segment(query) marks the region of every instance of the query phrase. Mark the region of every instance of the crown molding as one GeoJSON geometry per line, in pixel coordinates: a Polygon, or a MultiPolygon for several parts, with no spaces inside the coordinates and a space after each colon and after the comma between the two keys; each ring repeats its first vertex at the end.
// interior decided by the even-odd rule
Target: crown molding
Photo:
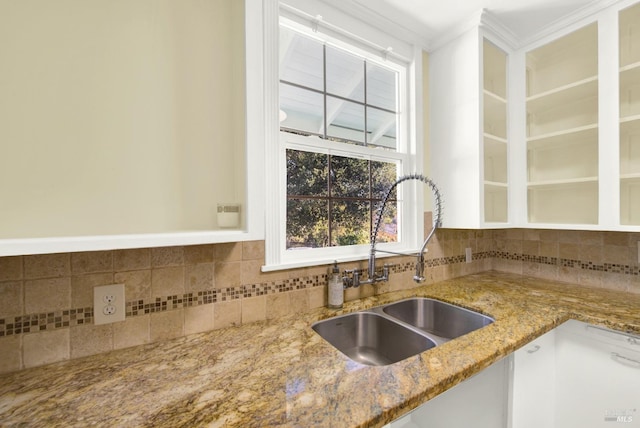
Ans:
{"type": "Polygon", "coordinates": [[[571,26],[589,18],[592,17],[604,9],[620,2],[620,0],[596,0],[569,14],[551,22],[543,27],[537,32],[530,36],[522,39],[518,47],[525,47],[536,43],[543,39],[556,33],[560,33],[565,31],[567,27],[571,26]]]}
{"type": "Polygon", "coordinates": [[[509,49],[514,50],[518,48],[521,44],[521,40],[512,30],[507,27],[493,14],[484,8],[481,12],[480,21],[480,25],[484,31],[493,35],[505,44],[509,49]]]}
{"type": "Polygon", "coordinates": [[[606,8],[620,2],[620,0],[596,0],[573,12],[549,23],[532,35],[525,38],[520,38],[492,13],[485,9],[479,10],[465,20],[460,22],[445,32],[431,40],[428,46],[428,51],[436,50],[473,28],[479,27],[484,31],[494,36],[506,46],[512,50],[516,50],[533,44],[551,35],[565,31],[569,27],[582,21],[587,20],[606,8]]]}
{"type": "Polygon", "coordinates": [[[494,37],[504,47],[511,50],[517,50],[523,47],[531,45],[555,33],[562,33],[567,27],[588,19],[602,10],[617,3],[626,3],[634,0],[595,0],[571,13],[553,21],[541,28],[532,35],[520,38],[493,13],[485,9],[479,10],[466,19],[459,22],[444,32],[434,33],[416,20],[399,14],[395,15],[384,8],[373,7],[370,0],[321,0],[325,3],[346,14],[365,22],[376,29],[406,42],[412,43],[429,52],[436,50],[473,28],[480,28],[487,34],[494,37]]]}
{"type": "Polygon", "coordinates": [[[376,10],[365,0],[321,0],[325,3],[359,20],[364,22],[380,31],[409,43],[419,46],[428,51],[429,41],[434,35],[430,33],[425,32],[419,22],[415,21],[407,21],[406,18],[401,18],[406,22],[401,23],[385,14],[376,10]]]}
{"type": "Polygon", "coordinates": [[[480,9],[465,20],[461,21],[431,41],[428,51],[435,51],[466,32],[471,29],[479,27],[482,21],[481,20],[484,9],[480,9]]]}

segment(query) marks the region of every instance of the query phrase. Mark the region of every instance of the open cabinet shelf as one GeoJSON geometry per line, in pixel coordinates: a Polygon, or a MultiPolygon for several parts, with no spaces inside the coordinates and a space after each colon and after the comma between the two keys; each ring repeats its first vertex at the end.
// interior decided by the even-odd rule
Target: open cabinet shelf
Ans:
{"type": "Polygon", "coordinates": [[[536,209],[529,209],[529,222],[534,223],[567,224],[598,224],[598,200],[597,196],[598,184],[597,180],[578,180],[544,185],[530,186],[528,190],[528,205],[536,209]]]}
{"type": "Polygon", "coordinates": [[[506,166],[507,162],[507,146],[506,142],[485,136],[484,141],[484,178],[485,182],[498,182],[507,185],[507,170],[506,166]]]}
{"type": "Polygon", "coordinates": [[[620,67],[623,68],[635,64],[640,63],[640,5],[636,4],[628,8],[621,10],[619,14],[619,41],[620,67]]]}
{"type": "Polygon", "coordinates": [[[590,76],[590,77],[558,87],[552,89],[545,92],[534,95],[527,98],[527,106],[528,110],[539,108],[544,109],[550,104],[563,104],[578,99],[587,98],[593,95],[594,90],[597,90],[597,76],[590,76]]]}
{"type": "Polygon", "coordinates": [[[528,182],[528,187],[531,189],[547,189],[556,187],[559,189],[563,186],[586,183],[597,183],[599,177],[595,176],[589,177],[583,177],[571,179],[565,179],[551,180],[532,182],[528,182]]]}
{"type": "Polygon", "coordinates": [[[598,58],[593,52],[597,52],[597,24],[594,23],[567,35],[527,53],[526,64],[527,68],[526,81],[527,98],[532,98],[549,92],[552,93],[566,86],[571,86],[579,82],[591,79],[598,74],[598,58]]]}
{"type": "Polygon", "coordinates": [[[621,122],[620,129],[620,169],[621,177],[628,176],[632,176],[635,174],[640,174],[640,117],[636,120],[632,120],[621,122]]]}
{"type": "Polygon", "coordinates": [[[533,223],[576,224],[598,224],[598,178],[599,174],[598,131],[598,55],[597,24],[593,23],[532,51],[526,53],[527,74],[526,78],[527,94],[526,102],[527,120],[527,156],[528,222],[533,223]]]}
{"type": "Polygon", "coordinates": [[[640,3],[619,11],[619,33],[620,55],[619,87],[620,129],[620,224],[625,225],[640,225],[640,3]]]}
{"type": "Polygon", "coordinates": [[[558,92],[553,92],[546,96],[533,99],[527,101],[527,129],[529,138],[533,138],[548,134],[567,132],[574,128],[580,128],[597,124],[598,120],[598,89],[597,80],[588,79],[589,81],[558,92]]]}
{"type": "Polygon", "coordinates": [[[484,38],[482,51],[483,55],[483,88],[482,92],[483,108],[483,126],[482,141],[483,147],[484,184],[483,188],[484,200],[484,223],[508,223],[508,143],[507,134],[508,130],[507,121],[508,115],[507,86],[507,54],[489,41],[484,38]]]}
{"type": "Polygon", "coordinates": [[[627,67],[620,72],[620,114],[621,118],[632,117],[640,115],[640,64],[633,64],[633,67],[627,67]]]}
{"type": "Polygon", "coordinates": [[[543,148],[548,145],[569,144],[577,138],[581,138],[586,131],[597,138],[598,126],[597,124],[590,124],[588,125],[572,128],[564,129],[554,132],[535,136],[527,139],[529,149],[538,148],[543,148]]]}
{"type": "Polygon", "coordinates": [[[621,211],[621,224],[626,225],[636,225],[640,224],[640,173],[636,177],[622,177],[620,186],[621,200],[620,213],[621,211]]]}
{"type": "Polygon", "coordinates": [[[483,125],[485,134],[486,133],[506,140],[507,126],[506,120],[507,116],[507,105],[506,100],[493,95],[485,90],[484,93],[483,103],[484,111],[484,118],[483,125]]]}

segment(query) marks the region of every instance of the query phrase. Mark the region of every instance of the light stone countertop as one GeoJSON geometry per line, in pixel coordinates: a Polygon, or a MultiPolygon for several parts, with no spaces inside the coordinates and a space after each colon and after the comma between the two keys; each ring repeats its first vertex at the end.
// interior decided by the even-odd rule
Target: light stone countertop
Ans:
{"type": "Polygon", "coordinates": [[[382,426],[479,371],[570,318],[640,335],[640,295],[603,290],[507,274],[490,272],[462,277],[406,291],[390,293],[347,303],[341,312],[323,308],[305,314],[214,331],[26,370],[0,376],[0,427],[31,426],[64,427],[72,426],[163,427],[229,426],[236,427],[361,427],[382,426]],[[309,326],[318,320],[406,298],[412,296],[432,297],[488,314],[496,320],[493,324],[398,363],[380,367],[365,366],[351,361],[318,336],[309,326]]]}

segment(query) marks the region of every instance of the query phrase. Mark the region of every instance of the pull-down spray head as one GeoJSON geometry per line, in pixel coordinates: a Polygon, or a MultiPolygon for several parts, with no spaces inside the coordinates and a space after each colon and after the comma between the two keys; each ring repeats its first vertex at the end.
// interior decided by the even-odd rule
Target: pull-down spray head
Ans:
{"type": "Polygon", "coordinates": [[[429,242],[438,227],[441,227],[442,211],[442,198],[439,190],[435,183],[429,178],[421,174],[416,173],[400,177],[387,191],[378,210],[377,217],[371,240],[371,246],[368,267],[368,272],[369,278],[375,278],[375,257],[377,236],[386,205],[391,194],[396,187],[401,183],[410,180],[415,180],[420,181],[429,186],[433,193],[434,197],[434,213],[433,226],[416,256],[416,271],[413,280],[421,283],[424,279],[424,253],[429,242]]]}

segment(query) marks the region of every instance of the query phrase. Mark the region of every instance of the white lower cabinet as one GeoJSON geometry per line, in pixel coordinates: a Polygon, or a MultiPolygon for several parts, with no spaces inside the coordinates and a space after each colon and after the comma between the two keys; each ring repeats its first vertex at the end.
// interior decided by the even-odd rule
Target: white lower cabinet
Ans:
{"type": "Polygon", "coordinates": [[[555,342],[556,331],[552,330],[521,348],[511,355],[512,363],[510,405],[510,426],[514,428],[545,428],[554,426],[553,410],[556,402],[556,391],[554,387],[556,373],[555,342]]]}
{"type": "Polygon", "coordinates": [[[429,401],[403,417],[389,424],[387,428],[455,428],[460,427],[491,428],[587,428],[640,427],[640,337],[610,330],[571,320],[528,344],[469,379],[429,401]]]}
{"type": "Polygon", "coordinates": [[[423,404],[412,412],[393,422],[386,427],[390,428],[495,428],[506,427],[508,411],[508,377],[509,359],[506,358],[495,363],[483,371],[423,404]]]}
{"type": "Polygon", "coordinates": [[[547,407],[544,411],[552,413],[554,418],[552,427],[583,428],[609,427],[620,425],[626,427],[640,427],[640,338],[603,329],[576,321],[570,321],[555,329],[555,351],[556,369],[554,382],[556,401],[552,407],[547,407]]]}

